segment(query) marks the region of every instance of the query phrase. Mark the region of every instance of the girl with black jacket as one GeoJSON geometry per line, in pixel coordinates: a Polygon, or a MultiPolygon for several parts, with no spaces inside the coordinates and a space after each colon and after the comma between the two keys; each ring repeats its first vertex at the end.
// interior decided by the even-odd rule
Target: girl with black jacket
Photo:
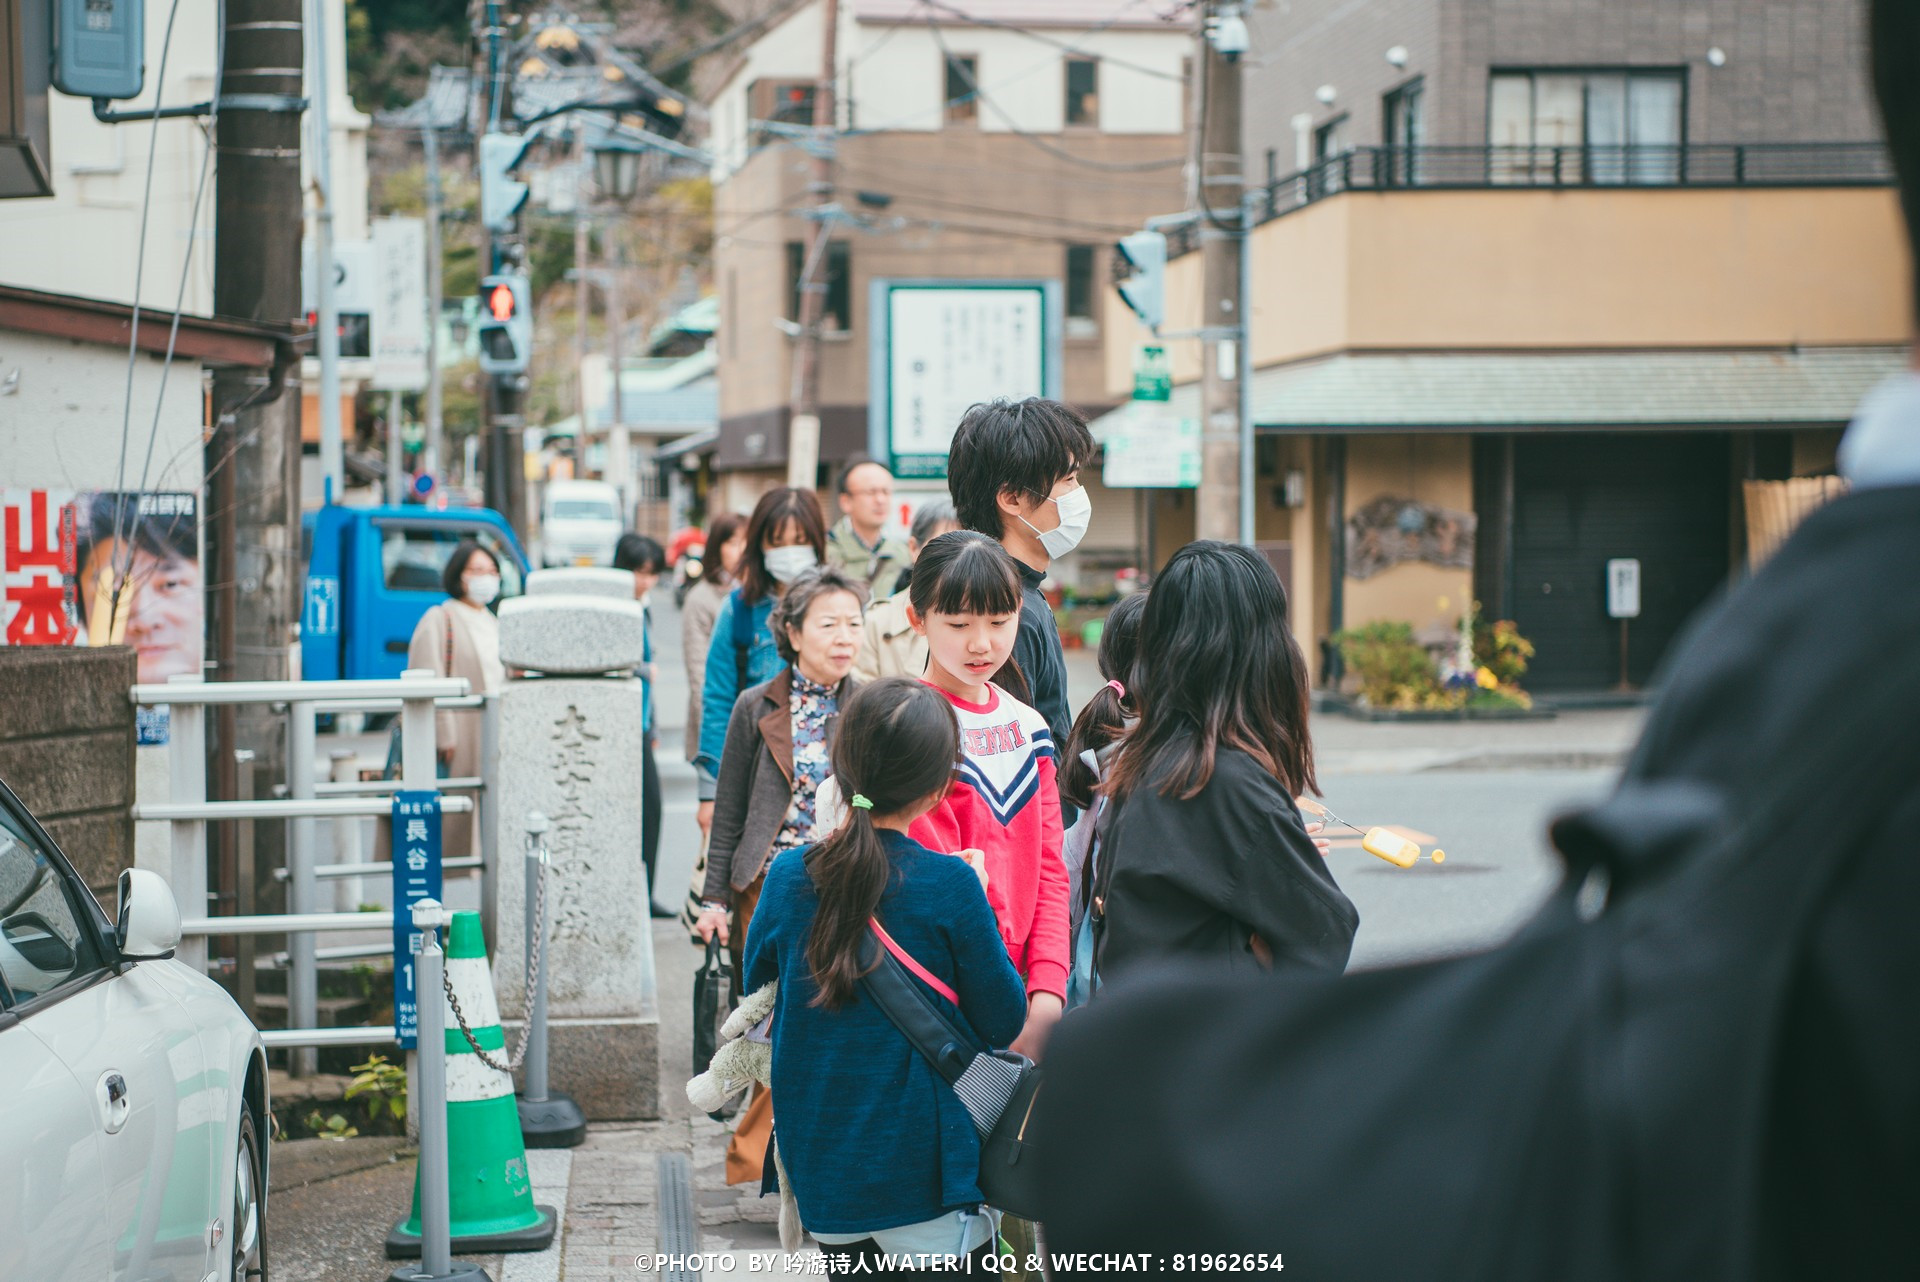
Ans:
{"type": "Polygon", "coordinates": [[[1141,964],[1195,958],[1225,969],[1295,968],[1340,972],[1348,959],[1359,915],[1335,882],[1296,805],[1294,796],[1317,790],[1307,729],[1309,694],[1304,660],[1287,626],[1285,593],[1268,562],[1246,547],[1202,540],[1180,550],[1156,580],[1147,601],[1132,678],[1125,683],[1140,716],[1102,781],[1107,807],[1093,892],[1095,968],[1103,985],[1141,964]]]}

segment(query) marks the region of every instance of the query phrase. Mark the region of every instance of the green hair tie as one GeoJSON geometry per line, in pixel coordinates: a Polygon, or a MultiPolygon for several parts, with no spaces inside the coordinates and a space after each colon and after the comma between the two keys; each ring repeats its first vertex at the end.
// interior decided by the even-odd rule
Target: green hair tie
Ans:
{"type": "Polygon", "coordinates": [[[862,794],[854,793],[849,803],[852,808],[870,811],[873,809],[873,802],[862,794]]]}

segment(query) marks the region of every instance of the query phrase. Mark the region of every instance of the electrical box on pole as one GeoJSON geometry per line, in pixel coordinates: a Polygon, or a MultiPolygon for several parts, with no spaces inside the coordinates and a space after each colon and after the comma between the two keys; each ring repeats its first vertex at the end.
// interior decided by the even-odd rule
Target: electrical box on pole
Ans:
{"type": "Polygon", "coordinates": [[[1164,281],[1167,258],[1167,238],[1162,232],[1144,230],[1127,235],[1118,243],[1117,250],[1132,272],[1117,288],[1122,298],[1148,328],[1157,334],[1164,319],[1164,281]]]}
{"type": "Polygon", "coordinates": [[[484,373],[496,375],[518,375],[528,369],[533,334],[529,279],[522,275],[505,274],[484,277],[481,282],[481,311],[478,335],[480,349],[479,366],[484,373]]]}
{"type": "Polygon", "coordinates": [[[480,140],[479,154],[481,187],[480,194],[482,222],[492,232],[512,231],[516,217],[529,198],[529,185],[514,178],[511,173],[521,162],[534,139],[535,134],[486,133],[480,140]]]}
{"type": "Polygon", "coordinates": [[[72,96],[103,99],[132,99],[142,92],[144,81],[145,26],[143,0],[53,0],[53,48],[52,83],[58,91],[72,96]]]}

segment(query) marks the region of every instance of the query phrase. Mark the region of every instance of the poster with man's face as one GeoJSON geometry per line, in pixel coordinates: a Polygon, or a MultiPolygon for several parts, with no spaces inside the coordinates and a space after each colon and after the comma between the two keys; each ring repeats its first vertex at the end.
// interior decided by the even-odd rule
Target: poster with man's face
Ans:
{"type": "Polygon", "coordinates": [[[9,644],[131,645],[138,653],[138,681],[155,684],[175,675],[200,673],[203,659],[204,599],[199,553],[197,499],[193,493],[30,490],[0,490],[0,641],[9,644]]]}

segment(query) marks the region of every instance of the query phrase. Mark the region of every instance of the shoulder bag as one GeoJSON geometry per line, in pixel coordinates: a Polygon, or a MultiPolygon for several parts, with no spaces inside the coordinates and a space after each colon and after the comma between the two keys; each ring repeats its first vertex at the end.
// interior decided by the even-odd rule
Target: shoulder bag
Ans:
{"type": "Polygon", "coordinates": [[[910,972],[938,991],[957,1012],[958,996],[900,948],[875,920],[864,961],[872,962],[876,939],[882,947],[877,961],[860,980],[865,993],[958,1095],[980,1135],[981,1152],[978,1182],[987,1204],[1025,1219],[1037,1219],[1040,1202],[1039,1167],[1029,1130],[1044,1072],[1031,1061],[1013,1052],[977,1049],[976,1039],[957,1025],[947,1010],[925,995],[911,980],[910,972]]]}

